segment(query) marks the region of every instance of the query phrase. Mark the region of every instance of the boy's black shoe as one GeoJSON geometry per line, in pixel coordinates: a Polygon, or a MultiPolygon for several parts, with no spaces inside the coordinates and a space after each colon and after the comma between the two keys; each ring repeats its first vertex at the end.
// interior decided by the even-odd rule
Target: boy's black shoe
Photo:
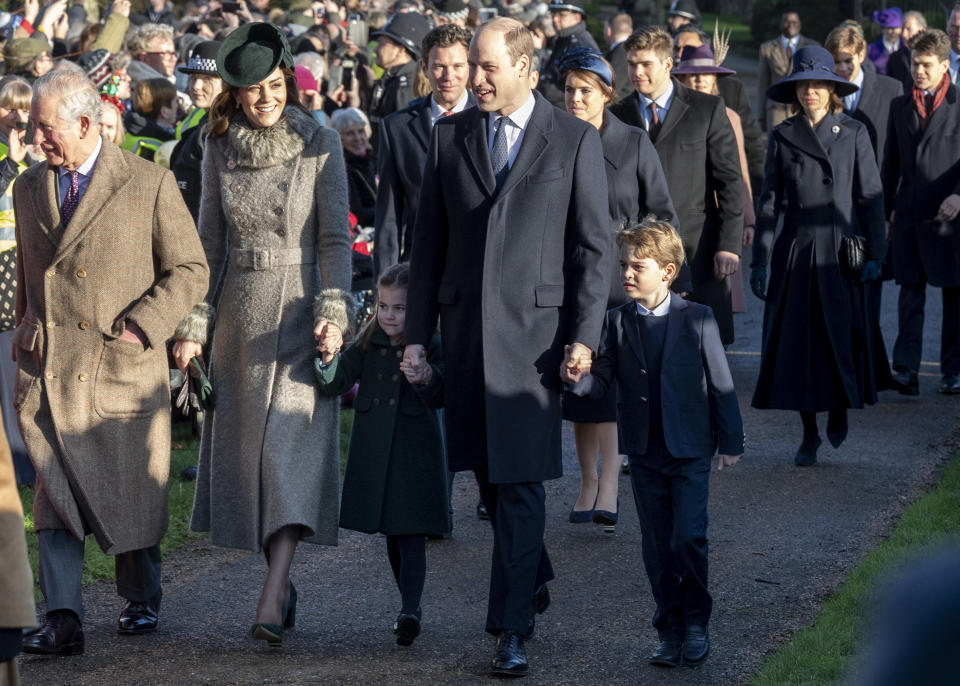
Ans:
{"type": "Polygon", "coordinates": [[[898,391],[900,394],[914,396],[919,395],[919,389],[918,376],[916,371],[908,369],[895,369],[891,377],[891,388],[898,391]]]}
{"type": "Polygon", "coordinates": [[[709,641],[707,628],[702,626],[689,626],[686,630],[682,653],[684,663],[688,666],[696,666],[702,663],[707,657],[709,653],[709,641]]]}
{"type": "Polygon", "coordinates": [[[944,375],[941,380],[939,391],[942,394],[946,394],[950,395],[955,394],[960,394],[960,377],[953,375],[944,375]]]}
{"type": "Polygon", "coordinates": [[[678,639],[669,638],[667,639],[661,639],[656,649],[649,659],[649,664],[664,667],[677,667],[681,665],[682,659],[682,641],[678,639]]]}
{"type": "Polygon", "coordinates": [[[523,646],[524,640],[523,636],[514,632],[504,631],[498,636],[496,653],[492,661],[492,673],[496,675],[516,677],[526,676],[528,671],[528,663],[523,646]]]}

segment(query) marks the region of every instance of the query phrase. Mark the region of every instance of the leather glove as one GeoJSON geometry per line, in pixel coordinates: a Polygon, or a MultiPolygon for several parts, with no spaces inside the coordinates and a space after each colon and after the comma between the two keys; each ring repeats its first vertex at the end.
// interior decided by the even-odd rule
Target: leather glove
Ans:
{"type": "Polygon", "coordinates": [[[766,292],[767,269],[765,265],[756,265],[751,268],[750,283],[751,290],[758,299],[765,300],[766,292]]]}
{"type": "Polygon", "coordinates": [[[881,262],[878,260],[870,260],[865,263],[861,273],[861,281],[865,283],[869,281],[873,281],[881,277],[881,262]]]}

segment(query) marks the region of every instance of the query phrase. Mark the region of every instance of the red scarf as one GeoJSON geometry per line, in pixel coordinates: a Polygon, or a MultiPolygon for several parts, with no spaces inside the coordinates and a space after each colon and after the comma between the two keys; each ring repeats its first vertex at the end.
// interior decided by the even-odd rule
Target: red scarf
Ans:
{"type": "Polygon", "coordinates": [[[913,100],[918,116],[921,131],[925,131],[933,114],[943,101],[950,83],[949,73],[945,73],[932,96],[925,95],[923,91],[914,85],[913,90],[913,100]]]}

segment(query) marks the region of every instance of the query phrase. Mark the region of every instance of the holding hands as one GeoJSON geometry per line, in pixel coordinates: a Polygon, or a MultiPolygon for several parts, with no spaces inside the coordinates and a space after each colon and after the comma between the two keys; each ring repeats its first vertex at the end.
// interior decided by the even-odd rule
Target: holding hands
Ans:
{"type": "Polygon", "coordinates": [[[584,375],[589,374],[592,364],[592,351],[586,346],[580,343],[576,342],[571,345],[567,345],[564,349],[565,355],[560,367],[560,377],[564,382],[573,384],[579,382],[584,375]]]}
{"type": "Polygon", "coordinates": [[[318,343],[317,349],[321,354],[323,364],[329,364],[340,350],[343,344],[343,339],[341,329],[335,324],[325,320],[321,320],[317,322],[314,331],[314,336],[318,343]]]}
{"type": "Polygon", "coordinates": [[[426,385],[433,379],[433,367],[427,362],[425,349],[423,345],[417,344],[412,344],[405,347],[404,355],[399,367],[403,372],[409,383],[416,385],[426,385]]]}

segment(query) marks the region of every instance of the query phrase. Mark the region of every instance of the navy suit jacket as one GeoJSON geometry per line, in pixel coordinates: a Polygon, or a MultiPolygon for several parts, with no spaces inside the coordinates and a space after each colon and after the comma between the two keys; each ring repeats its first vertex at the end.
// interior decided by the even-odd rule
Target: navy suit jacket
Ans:
{"type": "MultiPolygon", "coordinates": [[[[739,455],[743,453],[744,435],[738,401],[716,322],[709,307],[685,300],[672,294],[660,373],[664,443],[675,458],[700,458],[712,456],[718,449],[721,454],[739,455]]],[[[618,392],[618,424],[621,453],[640,455],[647,453],[649,433],[649,384],[648,367],[638,326],[639,315],[634,300],[608,311],[597,358],[592,367],[590,375],[574,387],[574,392],[602,398],[610,384],[616,379],[618,392]]]]}
{"type": "Polygon", "coordinates": [[[601,141],[596,128],[551,105],[542,95],[534,93],[535,105],[515,159],[499,189],[490,162],[487,113],[474,108],[436,122],[424,171],[411,260],[405,331],[406,343],[427,345],[432,338],[439,313],[447,372],[444,408],[451,470],[465,470],[488,464],[490,483],[539,482],[562,475],[560,386],[559,371],[564,345],[577,341],[596,351],[608,296],[611,267],[608,193],[601,141]]]}
{"type": "MultiPolygon", "coordinates": [[[[431,95],[413,101],[405,108],[389,115],[381,120],[379,130],[378,170],[379,182],[374,222],[375,232],[374,265],[375,274],[379,274],[396,263],[409,261],[412,242],[413,227],[424,167],[432,130],[431,95]]],[[[468,108],[475,104],[475,97],[468,91],[468,108]]]]}

